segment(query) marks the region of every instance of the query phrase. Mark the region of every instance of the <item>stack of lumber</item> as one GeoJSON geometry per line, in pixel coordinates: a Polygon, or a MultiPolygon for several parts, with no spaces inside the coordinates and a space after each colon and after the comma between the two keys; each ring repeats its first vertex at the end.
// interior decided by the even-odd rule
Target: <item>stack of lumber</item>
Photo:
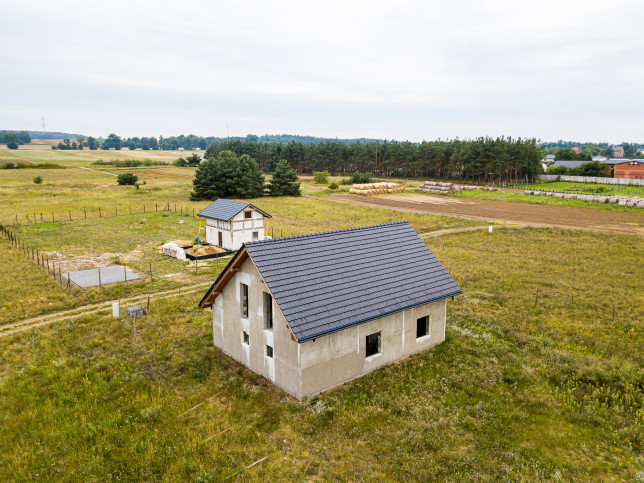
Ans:
{"type": "Polygon", "coordinates": [[[607,196],[588,194],[565,193],[548,191],[530,190],[525,190],[525,194],[541,196],[550,196],[555,198],[570,199],[590,202],[614,204],[633,207],[644,208],[644,198],[636,196],[607,196]]]}
{"type": "Polygon", "coordinates": [[[368,196],[373,195],[379,194],[394,193],[401,193],[405,190],[400,184],[396,183],[381,182],[379,183],[357,184],[353,184],[351,190],[350,188],[349,193],[368,196]]]}
{"type": "Polygon", "coordinates": [[[475,190],[498,191],[498,188],[481,186],[467,185],[460,185],[444,182],[426,181],[419,188],[420,191],[428,193],[439,194],[448,194],[455,193],[460,191],[475,190]]]}

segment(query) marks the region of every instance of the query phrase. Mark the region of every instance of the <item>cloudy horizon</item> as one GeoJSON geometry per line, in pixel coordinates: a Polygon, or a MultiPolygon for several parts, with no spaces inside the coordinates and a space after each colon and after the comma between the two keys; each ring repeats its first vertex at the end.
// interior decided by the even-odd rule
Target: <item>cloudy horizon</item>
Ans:
{"type": "Polygon", "coordinates": [[[644,92],[637,83],[644,73],[644,36],[641,32],[644,5],[629,1],[546,1],[538,4],[506,1],[400,2],[221,2],[187,1],[127,2],[118,0],[103,4],[74,1],[45,2],[27,0],[2,6],[6,22],[0,35],[5,47],[0,54],[1,129],[40,130],[43,116],[48,130],[100,136],[113,132],[125,137],[191,134],[224,137],[254,134],[288,134],[346,138],[376,138],[414,141],[485,136],[535,137],[547,141],[644,142],[644,92]]]}

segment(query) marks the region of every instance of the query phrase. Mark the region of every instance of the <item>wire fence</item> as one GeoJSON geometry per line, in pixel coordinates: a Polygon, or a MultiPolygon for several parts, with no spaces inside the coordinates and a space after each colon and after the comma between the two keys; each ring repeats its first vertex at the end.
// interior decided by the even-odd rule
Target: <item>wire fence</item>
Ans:
{"type": "Polygon", "coordinates": [[[30,213],[14,214],[7,226],[13,226],[21,224],[27,224],[25,225],[50,222],[67,222],[92,219],[99,219],[136,214],[144,214],[158,212],[173,212],[185,216],[191,216],[197,218],[198,210],[196,207],[186,206],[168,202],[157,202],[148,204],[120,206],[115,206],[112,208],[104,208],[76,210],[69,210],[64,212],[44,211],[35,211],[30,213]]]}
{"type": "MultiPolygon", "coordinates": [[[[12,246],[20,251],[32,262],[36,264],[66,290],[102,287],[116,283],[134,283],[144,281],[152,282],[156,278],[163,278],[150,260],[144,269],[133,269],[124,265],[117,265],[123,267],[123,278],[111,274],[107,281],[101,277],[101,270],[109,267],[93,267],[88,270],[97,269],[98,284],[86,287],[81,287],[74,282],[70,274],[76,270],[64,270],[60,266],[77,260],[99,258],[99,256],[92,256],[65,258],[49,258],[49,254],[26,242],[24,236],[19,236],[8,226],[0,225],[0,235],[8,240],[12,246]],[[132,278],[133,273],[138,278],[132,278]]],[[[228,264],[228,256],[212,259],[209,264],[199,266],[199,262],[204,262],[205,260],[194,259],[194,266],[189,259],[185,267],[189,270],[194,269],[195,274],[205,271],[215,276],[228,264]]]]}

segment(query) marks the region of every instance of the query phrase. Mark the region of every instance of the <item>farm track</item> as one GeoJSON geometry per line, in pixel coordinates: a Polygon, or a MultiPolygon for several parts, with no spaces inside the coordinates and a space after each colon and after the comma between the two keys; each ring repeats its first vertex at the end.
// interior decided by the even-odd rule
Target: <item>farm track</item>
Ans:
{"type": "MultiPolygon", "coordinates": [[[[113,301],[107,301],[95,304],[87,305],[68,310],[52,313],[25,319],[2,326],[0,326],[0,337],[8,336],[17,333],[33,329],[38,327],[65,320],[69,320],[104,311],[110,311],[113,301]]],[[[185,286],[165,291],[147,294],[143,294],[121,299],[121,303],[133,303],[146,301],[148,297],[155,299],[169,298],[193,293],[201,290],[205,287],[212,285],[212,282],[201,282],[203,283],[185,286]]]]}
{"type": "Polygon", "coordinates": [[[80,169],[92,171],[97,172],[115,177],[118,177],[118,175],[104,171],[92,168],[85,167],[79,166],[71,166],[80,169]]]}
{"type": "Polygon", "coordinates": [[[644,236],[644,213],[602,210],[590,208],[583,208],[477,199],[422,195],[390,195],[382,197],[370,197],[348,194],[335,194],[330,197],[334,201],[386,208],[402,211],[468,218],[529,226],[548,226],[567,229],[578,229],[601,232],[644,236]]]}

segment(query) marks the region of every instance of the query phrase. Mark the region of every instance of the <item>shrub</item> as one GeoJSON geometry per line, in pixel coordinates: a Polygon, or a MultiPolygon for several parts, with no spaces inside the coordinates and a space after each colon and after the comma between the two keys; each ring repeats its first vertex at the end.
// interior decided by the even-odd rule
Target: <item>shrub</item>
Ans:
{"type": "Polygon", "coordinates": [[[138,177],[131,173],[123,173],[118,175],[117,182],[120,185],[136,185],[137,181],[138,181],[138,177]]]}
{"type": "Polygon", "coordinates": [[[314,183],[319,184],[327,184],[330,174],[327,170],[323,171],[314,172],[314,183]]]}
{"type": "Polygon", "coordinates": [[[15,167],[14,163],[9,162],[4,165],[4,169],[14,169],[15,167]]]}
{"type": "Polygon", "coordinates": [[[13,150],[18,149],[18,145],[17,143],[12,141],[7,144],[7,148],[13,150]]]}
{"type": "Polygon", "coordinates": [[[329,189],[334,190],[339,188],[339,185],[335,182],[333,182],[329,185],[329,189]]]}
{"type": "Polygon", "coordinates": [[[371,173],[367,172],[363,173],[356,171],[352,176],[350,181],[354,184],[362,184],[371,183],[371,173]]]}
{"type": "Polygon", "coordinates": [[[43,178],[41,176],[37,176],[33,178],[33,182],[36,184],[41,184],[43,182],[43,178]]]}
{"type": "Polygon", "coordinates": [[[347,179],[348,178],[342,178],[340,182],[341,185],[349,185],[353,184],[353,182],[351,178],[347,179]]]}

